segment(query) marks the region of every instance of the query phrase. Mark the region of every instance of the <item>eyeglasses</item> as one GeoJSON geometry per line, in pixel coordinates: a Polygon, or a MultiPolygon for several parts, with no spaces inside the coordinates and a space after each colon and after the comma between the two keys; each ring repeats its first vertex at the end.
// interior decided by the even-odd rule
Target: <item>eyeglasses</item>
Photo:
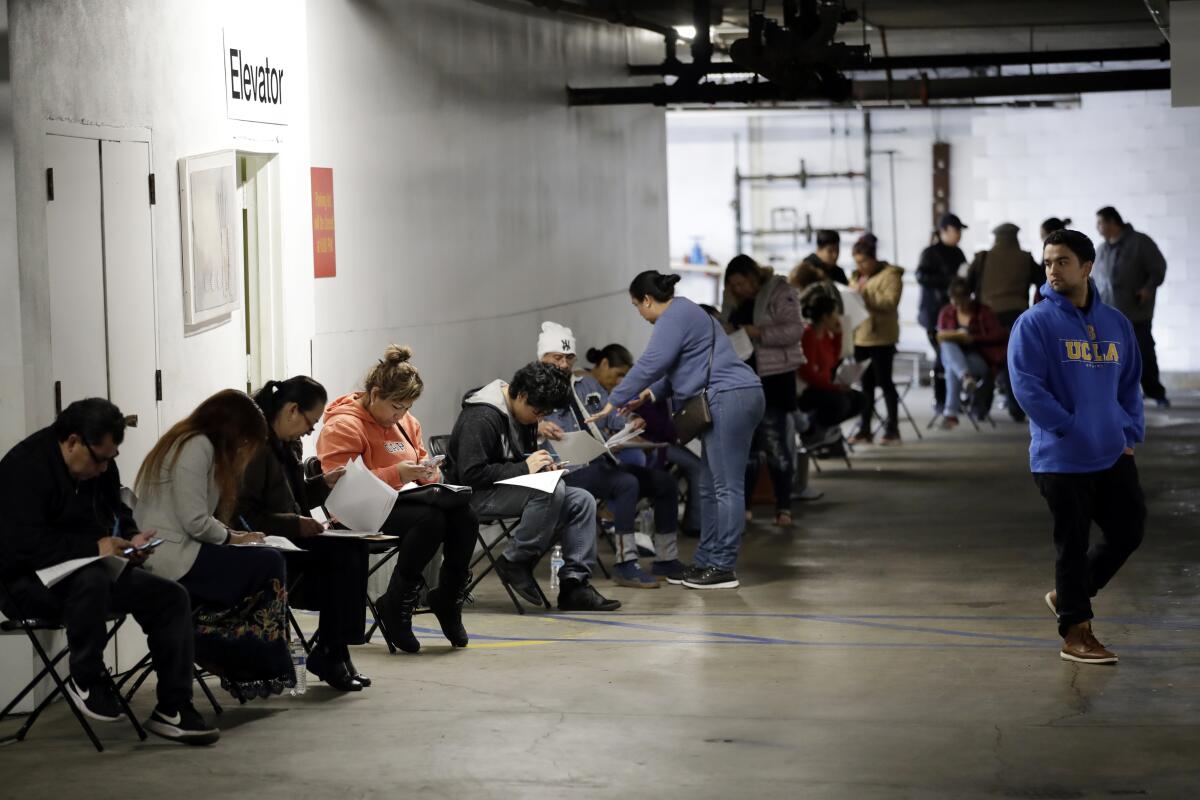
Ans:
{"type": "Polygon", "coordinates": [[[110,456],[103,457],[98,455],[96,452],[88,442],[81,440],[94,462],[99,466],[103,466],[108,463],[114,461],[119,455],[119,450],[110,456]]]}
{"type": "Polygon", "coordinates": [[[307,425],[307,429],[304,435],[311,434],[315,429],[316,424],[320,421],[320,416],[319,414],[316,420],[310,419],[307,414],[300,412],[307,425]]]}

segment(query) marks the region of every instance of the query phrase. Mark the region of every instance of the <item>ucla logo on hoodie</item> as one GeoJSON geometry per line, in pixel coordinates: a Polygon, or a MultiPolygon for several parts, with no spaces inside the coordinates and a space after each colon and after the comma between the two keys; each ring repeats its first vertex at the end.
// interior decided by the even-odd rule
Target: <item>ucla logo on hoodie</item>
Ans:
{"type": "Polygon", "coordinates": [[[1091,367],[1120,364],[1120,358],[1119,343],[1115,341],[1089,341],[1070,339],[1059,339],[1064,348],[1064,357],[1061,363],[1079,363],[1091,367]]]}

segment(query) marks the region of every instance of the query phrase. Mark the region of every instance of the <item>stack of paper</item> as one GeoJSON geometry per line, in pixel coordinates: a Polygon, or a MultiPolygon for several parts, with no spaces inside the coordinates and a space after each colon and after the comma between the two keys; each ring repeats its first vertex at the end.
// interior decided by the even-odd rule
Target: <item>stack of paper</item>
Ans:
{"type": "Polygon", "coordinates": [[[250,542],[232,545],[236,547],[265,547],[287,551],[302,551],[293,542],[285,537],[270,535],[265,537],[263,542],[250,542]]]}
{"type": "Polygon", "coordinates": [[[630,421],[622,430],[612,436],[606,441],[605,446],[611,450],[627,443],[639,436],[643,430],[643,426],[638,426],[635,421],[630,421]]]}
{"type": "Polygon", "coordinates": [[[112,580],[116,580],[128,562],[125,558],[110,555],[106,556],[99,555],[69,560],[37,571],[36,575],[48,589],[80,569],[98,561],[102,562],[109,573],[112,580]]]}
{"type": "Polygon", "coordinates": [[[587,431],[573,431],[565,434],[563,439],[554,441],[553,448],[561,461],[580,466],[585,465],[607,452],[606,447],[587,431]]]}
{"type": "Polygon", "coordinates": [[[367,469],[360,458],[356,458],[347,463],[345,475],[337,482],[324,505],[341,523],[352,529],[362,531],[379,531],[391,512],[397,497],[398,492],[367,469]]]}
{"type": "Polygon", "coordinates": [[[567,474],[562,470],[549,470],[495,482],[499,485],[510,485],[528,488],[547,493],[554,493],[559,481],[567,474]]]}

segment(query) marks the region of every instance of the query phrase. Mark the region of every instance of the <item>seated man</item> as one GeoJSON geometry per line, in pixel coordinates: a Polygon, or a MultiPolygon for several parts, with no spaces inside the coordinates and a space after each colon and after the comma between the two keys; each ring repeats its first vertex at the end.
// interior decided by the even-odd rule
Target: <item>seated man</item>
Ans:
{"type": "Polygon", "coordinates": [[[473,487],[472,507],[480,517],[517,516],[521,518],[503,555],[497,561],[497,572],[521,597],[536,605],[541,601],[532,570],[556,537],[561,536],[564,564],[559,573],[560,587],[557,601],[559,610],[612,611],[620,607],[619,601],[605,599],[588,582],[596,556],[596,504],[590,494],[559,481],[552,494],[510,485],[495,486],[496,482],[555,468],[552,454],[536,448],[538,423],[554,409],[568,403],[571,389],[560,370],[534,362],[517,371],[510,384],[498,379],[467,394],[450,437],[448,457],[451,480],[473,487]]]}
{"type": "Polygon", "coordinates": [[[0,496],[8,517],[0,535],[0,573],[16,607],[3,607],[5,615],[30,614],[63,622],[70,651],[67,690],[81,712],[98,721],[114,722],[124,714],[102,660],[107,638],[106,621],[111,614],[131,614],[146,633],[157,676],[157,705],[144,727],[159,736],[188,744],[211,744],[219,739],[219,730],[207,724],[192,705],[193,635],[189,597],[183,586],[139,568],[150,552],[127,555],[129,563],[114,581],[101,561],[90,563],[47,589],[34,572],[70,560],[94,556],[122,556],[126,548],[145,545],[153,536],[153,531],[138,533],[131,510],[122,502],[120,478],[115,462],[126,425],[120,410],[105,399],[93,398],[74,402],[61,413],[51,427],[40,430],[13,447],[0,462],[0,496]]]}
{"type": "Polygon", "coordinates": [[[959,276],[951,280],[948,290],[951,302],[942,308],[937,319],[937,339],[945,372],[946,399],[942,427],[952,429],[958,425],[958,413],[961,409],[961,393],[964,383],[974,392],[974,407],[968,411],[976,419],[985,418],[991,408],[995,374],[1006,358],[1005,347],[1006,334],[990,307],[972,298],[967,281],[959,276]]]}
{"type": "MultiPolygon", "coordinates": [[[[598,500],[604,500],[613,513],[616,537],[616,562],[612,578],[618,585],[648,589],[658,588],[660,579],[682,585],[684,566],[678,559],[677,542],[678,510],[678,488],[675,480],[667,471],[619,461],[613,454],[604,453],[586,465],[575,465],[563,480],[570,486],[585,489],[598,500]],[[656,560],[649,575],[639,567],[635,527],[638,500],[642,497],[650,498],[653,503],[655,520],[653,541],[656,560]]],[[[573,388],[568,402],[542,422],[541,433],[551,441],[560,440],[565,433],[586,430],[599,441],[604,441],[625,427],[629,420],[615,412],[589,425],[584,421],[608,404],[608,391],[604,384],[615,387],[633,364],[633,357],[625,347],[616,344],[588,353],[594,364],[593,370],[573,375],[571,369],[575,360],[575,338],[570,329],[546,321],[538,341],[539,360],[561,370],[573,388]]]]}

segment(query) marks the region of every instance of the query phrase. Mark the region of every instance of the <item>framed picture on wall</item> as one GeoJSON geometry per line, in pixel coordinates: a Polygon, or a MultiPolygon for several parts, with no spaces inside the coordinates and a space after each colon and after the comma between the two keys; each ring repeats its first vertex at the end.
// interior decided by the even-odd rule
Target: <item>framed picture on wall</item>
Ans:
{"type": "Polygon", "coordinates": [[[243,264],[243,252],[237,191],[235,151],[230,150],[179,159],[179,168],[185,325],[192,326],[213,322],[230,315],[241,307],[243,264]]]}

